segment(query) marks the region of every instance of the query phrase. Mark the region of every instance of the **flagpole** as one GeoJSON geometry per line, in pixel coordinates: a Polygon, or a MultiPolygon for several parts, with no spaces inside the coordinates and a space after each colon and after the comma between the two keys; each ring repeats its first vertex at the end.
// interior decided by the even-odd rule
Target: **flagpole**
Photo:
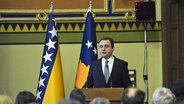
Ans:
{"type": "Polygon", "coordinates": [[[53,2],[51,0],[50,8],[50,12],[53,12],[53,2]]]}
{"type": "Polygon", "coordinates": [[[148,89],[148,56],[147,43],[147,26],[146,21],[143,21],[144,27],[144,66],[143,73],[143,77],[146,87],[146,92],[145,90],[146,93],[145,104],[148,104],[149,95],[148,94],[149,90],[148,89]]]}
{"type": "Polygon", "coordinates": [[[92,1],[90,0],[89,5],[89,11],[92,12],[92,1]]]}

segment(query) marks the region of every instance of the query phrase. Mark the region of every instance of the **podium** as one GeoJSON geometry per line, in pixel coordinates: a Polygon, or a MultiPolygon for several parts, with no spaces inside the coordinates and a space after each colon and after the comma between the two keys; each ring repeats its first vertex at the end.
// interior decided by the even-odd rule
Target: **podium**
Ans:
{"type": "Polygon", "coordinates": [[[101,97],[109,99],[109,100],[111,103],[112,104],[120,104],[120,98],[121,94],[124,90],[124,88],[82,88],[81,90],[83,91],[86,96],[86,100],[87,104],[89,104],[90,101],[96,97],[101,97]]]}

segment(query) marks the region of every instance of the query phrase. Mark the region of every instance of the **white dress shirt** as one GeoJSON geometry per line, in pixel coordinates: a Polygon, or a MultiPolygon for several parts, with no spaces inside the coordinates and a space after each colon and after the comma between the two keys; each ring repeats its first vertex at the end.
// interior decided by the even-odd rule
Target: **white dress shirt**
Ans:
{"type": "MultiPolygon", "coordinates": [[[[109,77],[111,74],[114,61],[114,57],[112,56],[108,59],[109,63],[108,61],[109,71],[109,77]]],[[[104,70],[105,66],[104,68],[105,64],[106,59],[104,58],[102,58],[102,65],[103,75],[104,73],[105,68],[104,70]]]]}

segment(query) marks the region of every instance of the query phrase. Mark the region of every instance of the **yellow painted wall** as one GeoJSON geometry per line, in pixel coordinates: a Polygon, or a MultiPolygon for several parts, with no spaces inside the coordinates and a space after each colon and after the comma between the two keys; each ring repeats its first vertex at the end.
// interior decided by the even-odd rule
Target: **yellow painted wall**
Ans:
{"type": "MultiPolygon", "coordinates": [[[[16,94],[20,91],[24,90],[28,90],[34,93],[35,94],[37,86],[40,69],[41,62],[43,49],[43,45],[0,45],[0,93],[5,93],[11,96],[12,99],[15,100],[16,94]]],[[[145,90],[145,86],[142,75],[143,75],[144,57],[144,43],[116,43],[115,45],[115,49],[114,54],[115,56],[123,59],[129,62],[129,69],[136,69],[137,75],[137,87],[143,90],[145,90]]],[[[61,57],[63,69],[64,82],[65,90],[65,95],[67,96],[68,94],[74,86],[74,84],[77,68],[80,52],[81,44],[60,44],[61,53],[61,57]]],[[[153,43],[148,43],[148,61],[149,93],[149,99],[151,99],[151,96],[154,90],[158,87],[162,85],[162,49],[161,42],[151,42],[153,43]]]]}

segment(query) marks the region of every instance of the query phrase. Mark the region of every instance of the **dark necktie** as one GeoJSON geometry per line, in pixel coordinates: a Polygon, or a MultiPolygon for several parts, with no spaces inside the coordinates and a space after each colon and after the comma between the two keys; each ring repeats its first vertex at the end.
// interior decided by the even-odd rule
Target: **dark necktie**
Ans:
{"type": "Polygon", "coordinates": [[[109,69],[108,62],[110,61],[106,60],[105,63],[104,74],[106,82],[107,83],[108,83],[109,75],[109,69]]]}

